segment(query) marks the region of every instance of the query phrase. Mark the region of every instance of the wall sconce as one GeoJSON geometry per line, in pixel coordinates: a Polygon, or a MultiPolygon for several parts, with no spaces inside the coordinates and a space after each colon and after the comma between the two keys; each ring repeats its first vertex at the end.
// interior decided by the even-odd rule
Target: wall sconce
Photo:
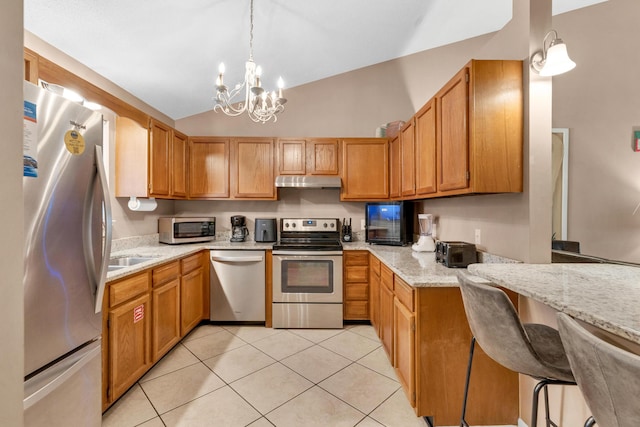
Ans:
{"type": "Polygon", "coordinates": [[[542,50],[536,51],[531,58],[531,67],[542,76],[552,76],[564,73],[573,69],[576,65],[568,56],[566,45],[558,36],[556,30],[550,30],[545,36],[543,40],[543,46],[542,50]],[[548,45],[546,45],[550,35],[552,37],[548,45]]]}

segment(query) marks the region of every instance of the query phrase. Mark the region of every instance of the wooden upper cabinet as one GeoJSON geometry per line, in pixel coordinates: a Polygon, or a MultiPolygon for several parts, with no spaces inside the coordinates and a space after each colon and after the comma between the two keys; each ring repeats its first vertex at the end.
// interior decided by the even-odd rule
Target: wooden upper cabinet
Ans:
{"type": "Polygon", "coordinates": [[[438,140],[438,187],[440,191],[464,189],[468,187],[469,175],[468,112],[469,100],[469,68],[465,67],[449,81],[437,96],[438,128],[440,134],[438,140]]]}
{"type": "Polygon", "coordinates": [[[386,200],[389,196],[389,163],[388,140],[381,138],[352,138],[342,140],[342,177],[341,200],[386,200]]]}
{"type": "Polygon", "coordinates": [[[338,160],[339,152],[339,144],[337,139],[286,139],[282,138],[277,141],[278,174],[283,175],[338,175],[339,171],[339,164],[338,160]]]}
{"type": "Polygon", "coordinates": [[[233,198],[260,199],[266,199],[275,200],[277,195],[275,187],[274,138],[258,138],[235,138],[231,140],[231,185],[233,198]]]}
{"type": "Polygon", "coordinates": [[[437,150],[436,127],[436,104],[435,100],[431,100],[416,113],[415,118],[415,193],[419,196],[431,194],[435,193],[437,189],[436,178],[436,154],[437,150]]]}
{"type": "Polygon", "coordinates": [[[115,184],[115,193],[116,197],[148,197],[148,129],[142,126],[136,121],[126,117],[116,116],[116,141],[115,184]]]}
{"type": "Polygon", "coordinates": [[[189,140],[189,173],[188,171],[189,183],[188,187],[190,199],[203,199],[228,198],[230,194],[229,189],[230,138],[204,137],[191,137],[189,140]]]}
{"type": "Polygon", "coordinates": [[[281,175],[306,175],[306,168],[305,151],[306,141],[303,139],[279,139],[277,144],[278,156],[278,173],[281,175]]]}
{"type": "Polygon", "coordinates": [[[188,193],[188,136],[174,130],[171,151],[171,170],[172,172],[170,178],[170,196],[173,198],[186,198],[188,193]]]}
{"type": "Polygon", "coordinates": [[[172,143],[172,129],[168,126],[162,123],[152,119],[150,123],[149,144],[149,195],[155,197],[168,197],[170,190],[170,175],[171,171],[170,154],[170,150],[172,143]]]}
{"type": "Polygon", "coordinates": [[[401,173],[401,196],[404,197],[415,196],[415,171],[416,167],[415,158],[415,153],[414,118],[405,123],[400,132],[401,173]]]}
{"type": "Polygon", "coordinates": [[[449,195],[471,193],[521,192],[523,187],[523,80],[522,61],[512,60],[471,60],[437,95],[437,139],[438,195],[449,195]]]}
{"type": "Polygon", "coordinates": [[[38,64],[39,56],[34,52],[29,49],[24,48],[24,80],[28,81],[34,84],[38,84],[38,64]]]}
{"type": "Polygon", "coordinates": [[[389,197],[392,199],[396,199],[400,198],[401,194],[400,188],[402,167],[401,158],[400,139],[399,135],[389,141],[389,197]]]}
{"type": "Polygon", "coordinates": [[[307,174],[314,175],[339,175],[339,144],[337,139],[315,139],[307,141],[306,147],[307,157],[306,155],[307,174]]]}

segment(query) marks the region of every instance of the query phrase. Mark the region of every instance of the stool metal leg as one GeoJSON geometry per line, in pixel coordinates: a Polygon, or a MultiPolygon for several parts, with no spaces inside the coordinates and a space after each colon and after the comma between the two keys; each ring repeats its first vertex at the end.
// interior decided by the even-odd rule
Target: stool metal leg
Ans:
{"type": "Polygon", "coordinates": [[[596,422],[593,416],[590,416],[586,421],[584,425],[584,427],[593,427],[596,423],[596,422]]]}
{"type": "Polygon", "coordinates": [[[466,376],[464,392],[462,410],[461,418],[460,427],[469,427],[469,425],[466,421],[465,417],[466,415],[466,409],[468,396],[468,392],[470,380],[475,343],[476,342],[475,337],[472,337],[470,347],[468,364],[466,376]]]}
{"type": "Polygon", "coordinates": [[[546,427],[559,427],[550,419],[549,410],[549,404],[547,390],[547,385],[576,385],[576,382],[571,382],[559,380],[548,379],[544,379],[537,383],[534,389],[532,401],[532,406],[531,427],[537,427],[538,409],[539,394],[541,390],[544,390],[545,402],[546,427]]]}

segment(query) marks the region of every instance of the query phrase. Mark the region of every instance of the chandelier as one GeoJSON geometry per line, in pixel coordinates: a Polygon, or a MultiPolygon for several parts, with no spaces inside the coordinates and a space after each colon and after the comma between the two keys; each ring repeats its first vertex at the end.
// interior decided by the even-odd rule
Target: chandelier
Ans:
{"type": "Polygon", "coordinates": [[[225,68],[224,63],[220,63],[218,76],[216,80],[216,92],[214,111],[221,112],[234,117],[246,112],[253,122],[265,123],[271,120],[277,122],[277,114],[281,113],[287,100],[283,96],[284,83],[281,76],[278,80],[278,92],[268,92],[261,87],[261,79],[262,69],[253,62],[253,0],[250,1],[250,24],[249,59],[245,65],[245,77],[243,82],[236,85],[230,92],[224,84],[224,76],[225,68]]]}

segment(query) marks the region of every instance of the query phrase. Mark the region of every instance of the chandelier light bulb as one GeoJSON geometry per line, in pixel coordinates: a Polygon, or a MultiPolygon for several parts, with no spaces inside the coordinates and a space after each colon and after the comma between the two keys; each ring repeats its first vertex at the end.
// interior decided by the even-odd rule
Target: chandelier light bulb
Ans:
{"type": "Polygon", "coordinates": [[[223,62],[222,61],[219,65],[219,66],[218,70],[220,74],[224,74],[225,70],[225,66],[223,62]]]}

